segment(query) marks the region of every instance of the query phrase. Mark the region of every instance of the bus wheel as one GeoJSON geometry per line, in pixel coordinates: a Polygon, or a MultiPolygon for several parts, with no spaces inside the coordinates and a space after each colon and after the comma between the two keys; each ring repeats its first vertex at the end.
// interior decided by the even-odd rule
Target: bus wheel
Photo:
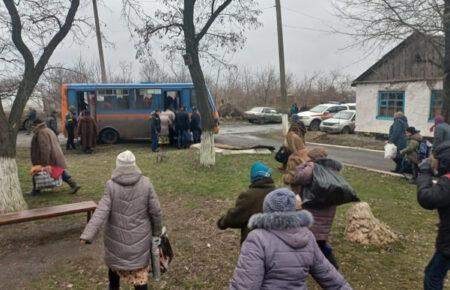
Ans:
{"type": "Polygon", "coordinates": [[[119,135],[117,131],[113,129],[106,129],[102,131],[100,135],[100,139],[103,143],[108,144],[113,144],[117,143],[119,139],[119,135]]]}

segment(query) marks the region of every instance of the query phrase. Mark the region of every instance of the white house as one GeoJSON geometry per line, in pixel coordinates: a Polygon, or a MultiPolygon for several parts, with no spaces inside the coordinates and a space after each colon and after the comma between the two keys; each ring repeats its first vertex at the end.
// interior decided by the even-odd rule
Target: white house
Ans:
{"type": "Polygon", "coordinates": [[[394,113],[398,111],[404,112],[409,121],[409,125],[417,128],[425,136],[433,136],[429,129],[433,123],[434,116],[440,113],[442,105],[443,73],[441,66],[442,60],[442,38],[425,36],[415,33],[398,45],[360,76],[352,84],[356,91],[357,116],[356,121],[356,131],[361,132],[387,134],[392,123],[394,113]]]}

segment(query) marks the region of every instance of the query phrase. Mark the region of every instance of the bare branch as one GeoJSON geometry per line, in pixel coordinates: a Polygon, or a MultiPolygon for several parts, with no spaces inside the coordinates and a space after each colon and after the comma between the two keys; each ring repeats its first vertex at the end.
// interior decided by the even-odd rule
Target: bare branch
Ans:
{"type": "MultiPolygon", "coordinates": [[[[208,20],[204,26],[201,30],[196,36],[196,43],[200,42],[200,41],[208,31],[214,22],[221,13],[231,4],[232,0],[227,0],[221,4],[215,11],[213,10],[208,20]]],[[[214,9],[214,2],[216,1],[212,1],[212,9],[214,9]]]]}

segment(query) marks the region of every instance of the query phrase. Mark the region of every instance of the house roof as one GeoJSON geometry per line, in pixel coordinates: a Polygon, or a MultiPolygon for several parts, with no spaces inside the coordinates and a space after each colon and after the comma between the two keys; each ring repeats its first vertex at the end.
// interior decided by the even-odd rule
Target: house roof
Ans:
{"type": "Polygon", "coordinates": [[[424,35],[418,32],[413,33],[399,44],[388,52],[379,60],[352,82],[352,86],[365,83],[390,82],[415,81],[421,80],[442,79],[442,72],[437,73],[436,70],[442,70],[435,64],[441,62],[436,60],[436,49],[430,49],[431,45],[428,37],[435,39],[436,44],[443,47],[444,38],[440,36],[434,36],[424,37],[424,35]],[[433,68],[428,67],[428,71],[433,70],[433,73],[418,74],[416,75],[412,74],[407,77],[404,74],[399,77],[394,77],[397,72],[392,73],[393,69],[391,67],[390,75],[385,73],[384,78],[379,75],[374,77],[374,75],[384,67],[389,66],[389,62],[396,58],[408,49],[410,50],[408,57],[416,58],[414,60],[408,59],[403,55],[402,63],[408,71],[413,69],[411,66],[418,63],[431,63],[433,68]]]}

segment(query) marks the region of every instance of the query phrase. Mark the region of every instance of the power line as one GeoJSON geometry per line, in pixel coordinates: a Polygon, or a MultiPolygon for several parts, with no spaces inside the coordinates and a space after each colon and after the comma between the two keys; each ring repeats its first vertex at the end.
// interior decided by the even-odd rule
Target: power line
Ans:
{"type": "Polygon", "coordinates": [[[283,25],[283,27],[296,30],[305,30],[319,32],[328,33],[332,33],[332,31],[331,31],[320,29],[309,27],[296,26],[288,25],[283,25]]]}

